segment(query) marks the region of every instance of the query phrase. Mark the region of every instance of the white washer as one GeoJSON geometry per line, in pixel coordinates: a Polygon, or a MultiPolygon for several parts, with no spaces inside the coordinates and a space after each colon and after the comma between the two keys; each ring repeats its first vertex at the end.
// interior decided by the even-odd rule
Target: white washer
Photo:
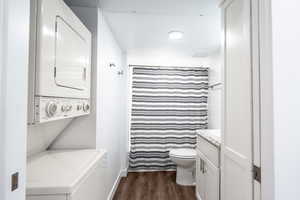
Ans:
{"type": "Polygon", "coordinates": [[[31,26],[30,47],[29,80],[29,124],[39,123],[89,114],[91,74],[91,42],[92,36],[90,32],[80,20],[64,2],[63,0],[31,0],[31,26]],[[63,100],[64,104],[56,105],[63,100]],[[87,110],[81,109],[84,105],[87,110]],[[61,113],[56,115],[59,111],[61,113]]]}
{"type": "Polygon", "coordinates": [[[105,199],[105,187],[106,181],[105,175],[106,155],[106,151],[86,150],[70,150],[68,151],[47,151],[40,154],[29,159],[27,166],[26,200],[80,200],[84,199],[91,200],[98,200],[105,199]]]}

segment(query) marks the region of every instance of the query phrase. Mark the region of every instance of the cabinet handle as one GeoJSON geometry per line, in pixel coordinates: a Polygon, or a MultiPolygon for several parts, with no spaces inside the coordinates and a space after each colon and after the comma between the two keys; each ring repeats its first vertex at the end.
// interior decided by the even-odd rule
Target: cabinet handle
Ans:
{"type": "Polygon", "coordinates": [[[86,81],[87,75],[87,70],[85,66],[83,69],[83,80],[86,81]]]}
{"type": "Polygon", "coordinates": [[[202,172],[202,159],[200,159],[200,172],[202,172]]]}
{"type": "Polygon", "coordinates": [[[201,163],[200,164],[200,170],[203,174],[204,170],[204,163],[202,159],[200,159],[201,163]]]}
{"type": "Polygon", "coordinates": [[[204,161],[203,162],[203,173],[207,173],[207,169],[204,161]]]}
{"type": "Polygon", "coordinates": [[[202,160],[200,158],[200,166],[199,167],[201,173],[202,167],[202,160]]]}
{"type": "Polygon", "coordinates": [[[200,172],[202,172],[202,159],[200,159],[200,172]]]}

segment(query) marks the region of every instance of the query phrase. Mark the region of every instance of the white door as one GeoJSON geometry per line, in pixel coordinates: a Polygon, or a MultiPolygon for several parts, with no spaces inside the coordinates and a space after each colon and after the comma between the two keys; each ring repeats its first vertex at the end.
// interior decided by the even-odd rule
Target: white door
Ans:
{"type": "Polygon", "coordinates": [[[205,200],[219,200],[219,169],[210,162],[211,161],[206,160],[204,165],[205,181],[206,188],[205,189],[205,200]]]}
{"type": "Polygon", "coordinates": [[[222,200],[252,200],[252,137],[252,75],[251,52],[251,36],[250,32],[251,17],[250,13],[251,9],[251,0],[229,0],[224,2],[222,6],[224,31],[224,91],[223,130],[221,154],[222,161],[221,164],[221,172],[222,176],[221,183],[222,200]]]}

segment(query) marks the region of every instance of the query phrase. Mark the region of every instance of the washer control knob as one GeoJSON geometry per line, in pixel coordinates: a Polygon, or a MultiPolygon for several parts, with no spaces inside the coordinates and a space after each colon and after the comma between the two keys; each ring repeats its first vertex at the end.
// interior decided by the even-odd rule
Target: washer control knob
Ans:
{"type": "Polygon", "coordinates": [[[83,106],[83,110],[84,112],[88,112],[90,108],[89,104],[88,103],[84,103],[83,106]]]}
{"type": "Polygon", "coordinates": [[[67,110],[67,106],[63,105],[61,107],[61,111],[64,112],[67,110]]]}
{"type": "Polygon", "coordinates": [[[77,105],[77,109],[79,112],[82,108],[82,105],[77,105]]]}
{"type": "Polygon", "coordinates": [[[46,105],[46,113],[48,117],[53,117],[55,114],[57,110],[57,104],[55,102],[51,101],[46,105]]]}

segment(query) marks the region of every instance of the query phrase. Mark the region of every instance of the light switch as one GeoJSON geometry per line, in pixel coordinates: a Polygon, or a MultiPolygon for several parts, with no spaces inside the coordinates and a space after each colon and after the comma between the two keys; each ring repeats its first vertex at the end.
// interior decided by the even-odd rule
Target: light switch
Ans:
{"type": "Polygon", "coordinates": [[[17,172],[18,173],[14,173],[11,177],[11,191],[15,191],[18,187],[19,183],[19,173],[17,172]]]}

